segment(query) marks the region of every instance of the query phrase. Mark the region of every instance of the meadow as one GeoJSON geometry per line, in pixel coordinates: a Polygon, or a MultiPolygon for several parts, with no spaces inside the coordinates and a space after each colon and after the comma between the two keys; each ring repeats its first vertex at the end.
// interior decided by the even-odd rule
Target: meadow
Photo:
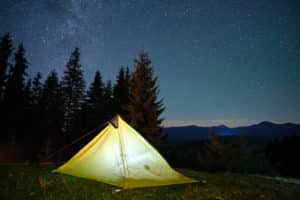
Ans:
{"type": "Polygon", "coordinates": [[[114,187],[103,183],[65,175],[50,173],[56,167],[53,165],[0,165],[0,199],[41,199],[45,200],[68,199],[88,199],[120,200],[123,199],[129,200],[163,199],[186,200],[194,199],[205,200],[252,200],[256,199],[281,200],[295,200],[300,199],[300,179],[293,179],[277,178],[254,175],[226,173],[210,173],[179,169],[179,171],[186,175],[199,180],[199,183],[180,185],[175,185],[160,187],[143,188],[126,190],[116,193],[113,192],[114,187]]]}

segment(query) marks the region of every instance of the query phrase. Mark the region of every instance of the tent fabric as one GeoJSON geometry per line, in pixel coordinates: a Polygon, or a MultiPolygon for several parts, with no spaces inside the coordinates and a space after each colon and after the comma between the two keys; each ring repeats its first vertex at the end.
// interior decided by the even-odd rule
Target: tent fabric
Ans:
{"type": "Polygon", "coordinates": [[[94,180],[102,182],[127,189],[131,188],[157,186],[163,185],[178,184],[197,182],[196,180],[186,177],[172,169],[160,154],[135,130],[130,126],[119,116],[117,116],[117,126],[110,123],[94,138],[67,162],[55,170],[52,171],[94,180]]]}

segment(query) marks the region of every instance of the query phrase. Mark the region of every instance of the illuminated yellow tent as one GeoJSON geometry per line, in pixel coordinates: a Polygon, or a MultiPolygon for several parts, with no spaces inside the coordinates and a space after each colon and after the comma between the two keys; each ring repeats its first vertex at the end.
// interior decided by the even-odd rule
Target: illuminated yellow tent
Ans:
{"type": "Polygon", "coordinates": [[[57,172],[95,180],[121,187],[125,189],[131,188],[155,186],[188,183],[197,182],[197,181],[184,176],[172,169],[160,154],[135,130],[126,123],[120,116],[116,116],[115,122],[109,122],[107,126],[94,138],[67,162],[53,172],[57,172]]]}

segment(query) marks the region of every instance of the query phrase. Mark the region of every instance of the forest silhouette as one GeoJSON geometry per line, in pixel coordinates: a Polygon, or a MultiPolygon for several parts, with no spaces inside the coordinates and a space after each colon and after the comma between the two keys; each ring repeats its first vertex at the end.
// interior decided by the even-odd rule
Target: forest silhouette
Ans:
{"type": "Polygon", "coordinates": [[[0,163],[17,162],[27,162],[31,163],[44,162],[59,162],[68,159],[102,129],[102,124],[111,119],[114,115],[119,114],[165,156],[170,163],[176,167],[183,167],[214,172],[221,171],[227,171],[247,173],[256,173],[294,177],[300,177],[300,167],[297,161],[297,153],[300,149],[300,138],[295,136],[282,138],[269,141],[263,144],[250,144],[246,135],[231,137],[221,137],[215,134],[213,129],[209,130],[209,136],[207,140],[197,141],[184,147],[177,147],[166,145],[163,139],[168,136],[163,134],[161,115],[165,108],[163,102],[159,97],[159,87],[157,83],[157,78],[154,74],[149,55],[145,51],[140,52],[134,62],[133,72],[127,67],[121,66],[116,77],[116,82],[103,82],[100,69],[95,72],[94,78],[88,87],[84,78],[84,68],[80,62],[80,48],[75,48],[66,64],[62,76],[53,71],[45,76],[39,71],[32,77],[27,73],[29,66],[26,56],[26,50],[21,42],[13,53],[13,41],[10,34],[6,34],[0,38],[0,112],[1,132],[0,163]],[[92,132],[86,137],[82,137],[88,132],[92,132]],[[57,151],[66,146],[62,151],[57,151]]]}

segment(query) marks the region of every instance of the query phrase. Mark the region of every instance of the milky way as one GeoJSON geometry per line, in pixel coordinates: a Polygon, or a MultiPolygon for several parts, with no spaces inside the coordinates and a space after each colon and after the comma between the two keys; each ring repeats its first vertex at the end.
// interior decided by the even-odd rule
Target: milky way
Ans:
{"type": "Polygon", "coordinates": [[[44,77],[53,69],[61,73],[72,50],[78,46],[81,51],[81,59],[86,79],[90,82],[96,70],[100,70],[105,80],[114,80],[120,65],[127,65],[132,68],[133,60],[141,49],[145,49],[150,55],[160,88],[160,94],[167,108],[164,114],[167,124],[198,123],[224,123],[232,126],[267,120],[278,122],[300,122],[300,22],[299,1],[295,0],[281,1],[277,0],[255,0],[251,1],[237,0],[222,1],[212,0],[204,1],[194,0],[180,1],[157,0],[149,1],[125,0],[119,1],[81,0],[46,0],[42,1],[30,0],[1,0],[0,5],[0,36],[9,31],[14,38],[15,46],[20,42],[24,43],[30,65],[28,73],[32,75],[38,71],[42,72],[44,77]]]}

